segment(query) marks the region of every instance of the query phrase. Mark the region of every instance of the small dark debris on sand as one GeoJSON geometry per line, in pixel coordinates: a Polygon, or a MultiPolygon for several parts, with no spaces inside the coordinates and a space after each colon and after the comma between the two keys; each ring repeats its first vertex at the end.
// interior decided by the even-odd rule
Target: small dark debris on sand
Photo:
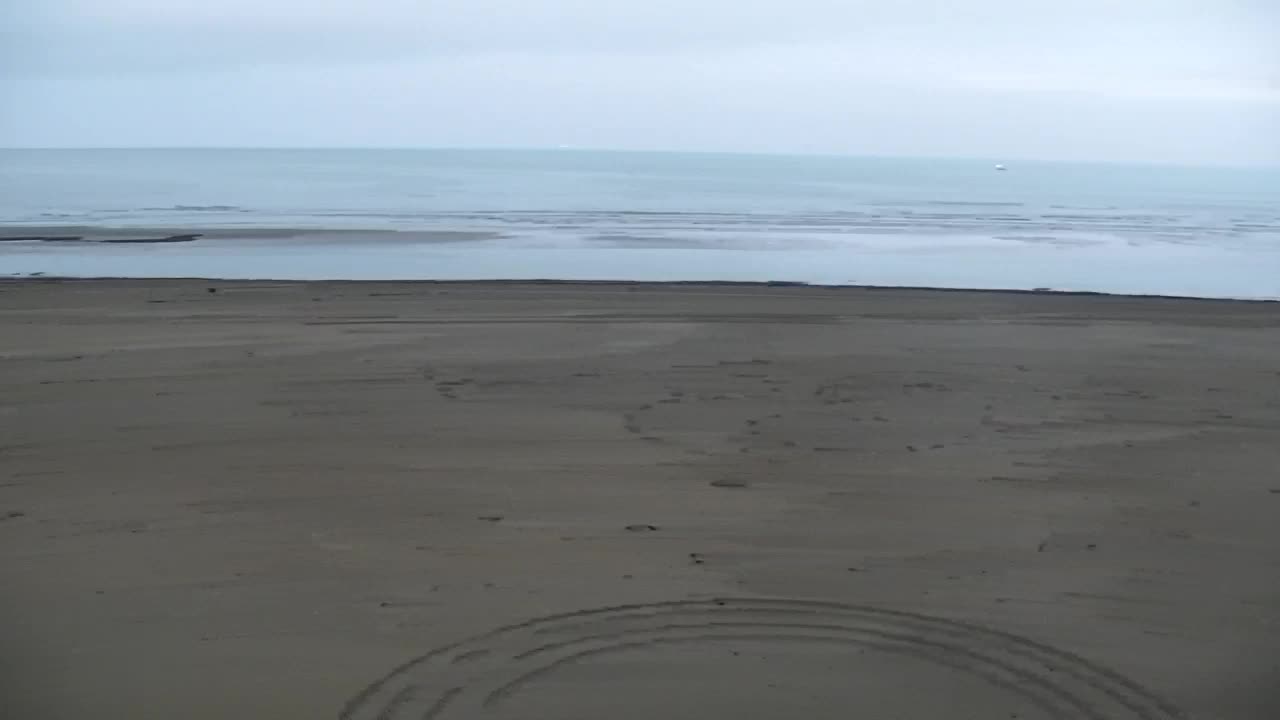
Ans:
{"type": "Polygon", "coordinates": [[[627,525],[625,529],[631,532],[653,532],[658,530],[657,526],[649,524],[634,524],[630,525],[627,525]]]}

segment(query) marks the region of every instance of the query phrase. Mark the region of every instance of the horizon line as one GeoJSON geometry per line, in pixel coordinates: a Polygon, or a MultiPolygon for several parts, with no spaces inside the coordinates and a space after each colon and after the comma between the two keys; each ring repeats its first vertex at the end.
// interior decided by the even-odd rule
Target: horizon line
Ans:
{"type": "Polygon", "coordinates": [[[1280,170],[1280,162],[1204,162],[1125,159],[1064,159],[1043,157],[885,154],[808,151],[640,149],[565,145],[561,146],[395,145],[123,145],[60,145],[34,146],[0,146],[0,152],[46,151],[50,152],[65,151],[350,151],[501,152],[594,153],[672,155],[701,155],[848,159],[917,160],[935,160],[1009,163],[1013,162],[1090,165],[1128,165],[1166,167],[1280,170]]]}

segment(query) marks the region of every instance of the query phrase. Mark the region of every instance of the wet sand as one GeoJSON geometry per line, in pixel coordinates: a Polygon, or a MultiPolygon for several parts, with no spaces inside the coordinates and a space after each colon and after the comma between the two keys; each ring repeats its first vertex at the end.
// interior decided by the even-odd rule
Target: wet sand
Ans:
{"type": "Polygon", "coordinates": [[[489,283],[288,283],[155,280],[0,283],[0,716],[20,718],[612,718],[1042,718],[1270,720],[1280,711],[1280,305],[1260,303],[1031,294],[747,286],[489,283]]]}

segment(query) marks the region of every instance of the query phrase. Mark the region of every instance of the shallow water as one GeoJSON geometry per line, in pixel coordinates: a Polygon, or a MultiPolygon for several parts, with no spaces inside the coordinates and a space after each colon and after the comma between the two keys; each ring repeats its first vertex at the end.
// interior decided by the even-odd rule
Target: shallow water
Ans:
{"type": "Polygon", "coordinates": [[[550,151],[363,150],[0,150],[0,237],[50,231],[93,234],[80,228],[129,227],[148,237],[158,232],[233,230],[190,243],[156,246],[0,242],[0,274],[18,274],[315,278],[531,278],[669,280],[783,280],[832,283],[1057,289],[1241,297],[1280,297],[1280,170],[1008,162],[1009,172],[995,171],[994,161],[550,151]],[[271,237],[257,231],[266,228],[402,231],[271,237]]]}

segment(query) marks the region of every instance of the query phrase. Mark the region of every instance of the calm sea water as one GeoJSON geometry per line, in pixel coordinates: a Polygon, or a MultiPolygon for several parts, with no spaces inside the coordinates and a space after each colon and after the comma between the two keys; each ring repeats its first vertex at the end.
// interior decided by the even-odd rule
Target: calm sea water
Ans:
{"type": "Polygon", "coordinates": [[[566,151],[360,150],[0,150],[0,237],[30,226],[237,229],[284,228],[475,232],[476,241],[446,248],[434,242],[387,244],[385,234],[345,235],[343,243],[275,245],[206,240],[177,248],[0,243],[0,273],[161,274],[280,277],[544,277],[630,279],[773,279],[844,283],[1028,287],[1239,296],[1280,297],[1280,169],[1191,168],[1007,161],[1008,172],[996,171],[993,160],[943,160],[566,151]]]}

